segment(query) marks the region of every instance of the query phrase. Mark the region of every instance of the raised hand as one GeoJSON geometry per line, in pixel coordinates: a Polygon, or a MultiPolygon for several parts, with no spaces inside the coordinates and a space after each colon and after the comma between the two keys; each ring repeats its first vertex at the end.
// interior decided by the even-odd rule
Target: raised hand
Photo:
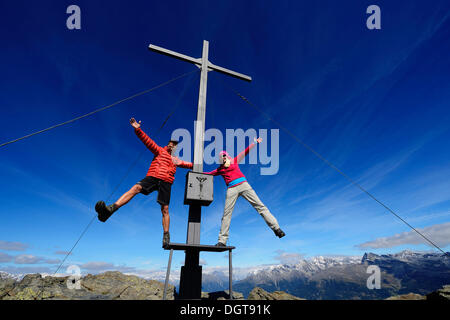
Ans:
{"type": "Polygon", "coordinates": [[[130,119],[130,124],[136,129],[140,128],[141,122],[141,121],[138,122],[133,118],[130,119]]]}

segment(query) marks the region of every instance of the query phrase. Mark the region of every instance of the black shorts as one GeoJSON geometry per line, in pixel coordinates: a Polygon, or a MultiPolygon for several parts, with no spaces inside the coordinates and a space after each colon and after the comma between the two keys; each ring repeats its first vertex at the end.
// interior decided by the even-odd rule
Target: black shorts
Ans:
{"type": "Polygon", "coordinates": [[[171,192],[171,188],[172,184],[157,178],[148,176],[143,179],[136,184],[140,185],[142,187],[141,194],[147,195],[154,191],[158,190],[157,202],[162,205],[169,205],[171,192]]]}

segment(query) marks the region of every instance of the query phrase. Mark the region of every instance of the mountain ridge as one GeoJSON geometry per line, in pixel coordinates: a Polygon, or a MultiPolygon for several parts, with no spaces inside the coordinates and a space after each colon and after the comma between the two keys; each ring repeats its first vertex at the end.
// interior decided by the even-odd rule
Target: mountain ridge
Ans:
{"type": "Polygon", "coordinates": [[[290,266],[284,265],[268,268],[249,274],[246,278],[236,282],[233,287],[247,296],[254,286],[258,286],[269,291],[282,290],[293,295],[309,299],[384,299],[392,296],[410,293],[426,294],[450,282],[450,259],[441,253],[415,252],[406,250],[398,253],[379,255],[372,253],[365,253],[361,259],[337,259],[333,258],[304,260],[290,266]],[[369,289],[366,284],[369,277],[368,265],[378,266],[380,270],[381,289],[369,289]]]}
{"type": "MultiPolygon", "coordinates": [[[[352,256],[318,256],[308,259],[302,259],[293,264],[282,264],[256,267],[248,272],[246,276],[239,280],[233,281],[233,289],[247,297],[254,288],[258,287],[269,292],[282,291],[293,296],[309,299],[385,299],[392,296],[399,296],[411,293],[423,295],[438,289],[444,285],[450,283],[450,259],[446,256],[438,253],[420,252],[405,250],[394,254],[378,254],[367,252],[362,257],[352,256]],[[370,265],[378,266],[380,270],[381,289],[369,289],[366,284],[369,276],[368,269],[370,265]]],[[[213,272],[203,272],[202,291],[209,292],[221,292],[228,288],[228,273],[213,269],[213,272]]],[[[0,271],[0,282],[5,286],[10,286],[28,276],[26,275],[15,275],[0,271]]],[[[52,278],[48,275],[44,275],[41,279],[52,278]]],[[[153,281],[164,281],[164,279],[153,279],[153,281]]],[[[138,277],[132,274],[124,274],[127,276],[138,277]]],[[[147,277],[144,281],[150,281],[147,277]]]]}

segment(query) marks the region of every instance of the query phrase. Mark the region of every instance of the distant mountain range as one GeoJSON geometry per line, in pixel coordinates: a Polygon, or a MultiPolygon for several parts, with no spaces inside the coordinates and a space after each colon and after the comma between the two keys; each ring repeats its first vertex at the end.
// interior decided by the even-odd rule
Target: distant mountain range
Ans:
{"type": "MultiPolygon", "coordinates": [[[[450,283],[450,257],[437,253],[423,253],[408,251],[403,251],[396,254],[379,255],[367,252],[363,257],[317,257],[301,260],[297,264],[285,265],[273,265],[265,267],[256,267],[239,280],[233,282],[233,290],[242,293],[246,298],[255,287],[259,287],[269,292],[283,291],[294,296],[307,299],[384,299],[389,297],[413,293],[425,295],[438,289],[445,285],[450,283]],[[378,266],[381,272],[380,277],[381,289],[369,289],[366,282],[371,275],[367,268],[372,265],[378,266]]],[[[202,286],[202,292],[214,292],[228,289],[228,273],[220,271],[208,272],[206,268],[203,273],[202,286]]],[[[12,275],[0,271],[0,279],[12,278],[20,281],[24,275],[12,275]]],[[[164,281],[161,277],[152,277],[153,280],[164,281]]],[[[176,284],[177,280],[171,277],[171,283],[176,284]]]]}
{"type": "Polygon", "coordinates": [[[450,258],[442,254],[434,253],[420,253],[408,251],[404,251],[397,254],[381,255],[366,253],[361,259],[349,258],[316,257],[310,260],[303,260],[294,265],[284,265],[274,266],[250,274],[244,279],[235,283],[232,288],[246,295],[257,286],[269,291],[281,290],[298,297],[309,299],[384,299],[391,296],[411,293],[426,294],[435,290],[450,282],[450,258]],[[379,266],[381,273],[381,289],[369,289],[366,282],[372,273],[367,273],[369,264],[379,266]]]}
{"type": "MultiPolygon", "coordinates": [[[[435,290],[450,282],[450,258],[442,254],[436,253],[421,253],[409,251],[403,251],[397,254],[379,255],[367,253],[362,257],[317,257],[307,260],[300,260],[297,264],[289,265],[276,265],[250,272],[244,279],[233,282],[233,290],[243,293],[246,298],[254,287],[260,287],[268,291],[284,291],[295,296],[307,299],[384,299],[392,296],[410,293],[426,294],[435,290]],[[366,282],[372,273],[367,273],[369,264],[379,266],[381,273],[381,289],[369,289],[366,282]]],[[[228,275],[221,272],[216,272],[203,275],[203,291],[218,291],[228,288],[228,275]]]]}

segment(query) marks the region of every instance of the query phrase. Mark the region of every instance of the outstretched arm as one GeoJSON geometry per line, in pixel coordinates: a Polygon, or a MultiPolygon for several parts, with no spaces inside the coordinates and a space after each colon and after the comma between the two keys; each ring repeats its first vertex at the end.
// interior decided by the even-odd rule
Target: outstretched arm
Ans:
{"type": "Polygon", "coordinates": [[[247,148],[236,156],[233,161],[235,162],[233,163],[238,163],[248,154],[250,150],[256,146],[256,143],[258,143],[262,142],[262,138],[254,139],[255,143],[250,144],[247,148]]]}
{"type": "Polygon", "coordinates": [[[204,174],[207,174],[215,176],[219,175],[218,170],[219,169],[216,169],[210,172],[204,172],[204,174]]]}
{"type": "Polygon", "coordinates": [[[187,162],[175,157],[173,157],[173,160],[176,166],[179,167],[188,169],[192,169],[193,168],[193,164],[191,162],[187,162]]]}
{"type": "Polygon", "coordinates": [[[141,123],[141,121],[137,122],[134,118],[131,118],[130,121],[131,126],[135,129],[135,133],[139,138],[146,146],[150,151],[156,155],[160,152],[162,148],[155,143],[140,127],[141,123]]]}

